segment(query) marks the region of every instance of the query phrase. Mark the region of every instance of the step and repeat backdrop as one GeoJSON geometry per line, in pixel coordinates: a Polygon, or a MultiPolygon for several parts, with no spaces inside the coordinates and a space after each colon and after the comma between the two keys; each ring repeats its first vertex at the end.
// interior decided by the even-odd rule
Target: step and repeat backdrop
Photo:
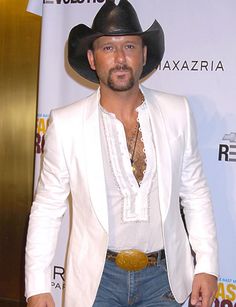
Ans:
{"type": "MultiPolygon", "coordinates": [[[[220,276],[218,286],[218,292],[213,306],[219,306],[236,307],[236,267],[235,263],[236,245],[236,99],[236,20],[235,16],[236,8],[235,0],[224,1],[220,0],[181,0],[177,1],[169,0],[131,0],[139,16],[143,29],[147,29],[155,19],[159,21],[165,31],[166,51],[161,64],[155,73],[142,83],[146,86],[163,91],[179,94],[187,96],[196,120],[198,130],[199,146],[203,161],[205,171],[211,191],[216,221],[219,244],[220,268],[220,276]]],[[[50,110],[62,106],[72,103],[89,94],[94,90],[95,86],[76,75],[69,66],[67,62],[67,40],[70,29],[78,23],[84,23],[90,26],[97,11],[104,4],[105,0],[31,0],[28,4],[28,11],[42,16],[41,58],[40,65],[38,110],[37,119],[35,181],[37,183],[44,144],[44,137],[47,127],[50,110]]],[[[64,278],[64,261],[68,237],[69,209],[64,218],[53,266],[51,284],[57,307],[61,306],[63,291],[67,284],[64,278]]]]}

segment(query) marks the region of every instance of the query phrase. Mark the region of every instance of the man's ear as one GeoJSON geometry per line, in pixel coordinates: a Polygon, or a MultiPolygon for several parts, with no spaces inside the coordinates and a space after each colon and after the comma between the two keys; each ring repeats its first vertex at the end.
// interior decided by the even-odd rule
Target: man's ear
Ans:
{"type": "Polygon", "coordinates": [[[94,56],[93,52],[90,48],[87,52],[87,57],[90,67],[92,70],[96,70],[94,56]]]}
{"type": "Polygon", "coordinates": [[[146,64],[147,56],[147,46],[145,46],[147,45],[143,46],[143,66],[147,65],[146,64]]]}

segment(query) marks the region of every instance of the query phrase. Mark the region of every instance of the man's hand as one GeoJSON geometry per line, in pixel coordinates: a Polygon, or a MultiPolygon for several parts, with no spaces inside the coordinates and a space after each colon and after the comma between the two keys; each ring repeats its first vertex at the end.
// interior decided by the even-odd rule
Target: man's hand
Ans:
{"type": "Polygon", "coordinates": [[[191,298],[191,304],[192,306],[211,307],[214,300],[215,295],[217,291],[217,278],[216,276],[204,273],[199,273],[194,276],[191,298]]]}
{"type": "Polygon", "coordinates": [[[44,294],[40,294],[32,296],[28,299],[28,302],[27,307],[55,307],[55,305],[52,297],[50,293],[42,293],[44,294]]]}

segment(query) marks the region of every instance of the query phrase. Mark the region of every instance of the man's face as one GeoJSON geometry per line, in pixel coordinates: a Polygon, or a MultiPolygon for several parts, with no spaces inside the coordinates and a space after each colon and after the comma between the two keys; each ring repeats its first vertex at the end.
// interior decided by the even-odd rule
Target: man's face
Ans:
{"type": "Polygon", "coordinates": [[[95,40],[93,46],[93,50],[88,50],[88,59],[91,69],[96,70],[101,86],[106,86],[115,91],[126,91],[130,89],[138,83],[141,74],[146,61],[147,48],[143,44],[142,39],[138,36],[104,36],[95,40]]]}

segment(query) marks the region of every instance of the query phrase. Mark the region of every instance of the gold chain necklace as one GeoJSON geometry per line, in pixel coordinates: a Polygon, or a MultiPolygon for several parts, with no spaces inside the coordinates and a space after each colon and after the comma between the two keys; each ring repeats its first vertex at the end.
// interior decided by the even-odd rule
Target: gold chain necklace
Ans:
{"type": "Polygon", "coordinates": [[[137,143],[139,132],[139,130],[140,126],[138,122],[137,125],[137,131],[135,136],[135,140],[133,149],[130,159],[132,171],[135,172],[136,168],[135,170],[134,161],[134,157],[137,143]]]}
{"type": "MultiPolygon", "coordinates": [[[[137,127],[136,125],[137,130],[135,136],[134,146],[132,152],[130,159],[131,165],[131,167],[134,174],[136,170],[134,163],[135,162],[134,159],[136,148],[138,138],[140,129],[140,125],[138,121],[137,123],[137,127]]],[[[143,103],[145,99],[143,94],[140,89],[141,100],[141,104],[143,103]]]]}

